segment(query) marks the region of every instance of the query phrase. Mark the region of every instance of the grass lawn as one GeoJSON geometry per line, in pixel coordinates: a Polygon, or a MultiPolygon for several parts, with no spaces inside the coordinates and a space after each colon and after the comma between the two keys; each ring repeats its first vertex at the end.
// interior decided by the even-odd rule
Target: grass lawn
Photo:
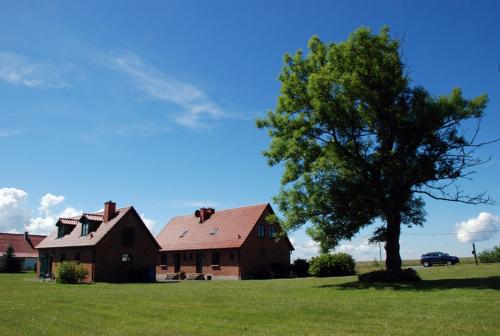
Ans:
{"type": "Polygon", "coordinates": [[[32,274],[0,274],[0,335],[382,335],[500,335],[500,264],[459,264],[418,270],[424,281],[417,285],[364,285],[356,282],[356,277],[291,279],[251,281],[187,281],[172,283],[142,284],[117,284],[63,285],[37,281],[32,274]]]}

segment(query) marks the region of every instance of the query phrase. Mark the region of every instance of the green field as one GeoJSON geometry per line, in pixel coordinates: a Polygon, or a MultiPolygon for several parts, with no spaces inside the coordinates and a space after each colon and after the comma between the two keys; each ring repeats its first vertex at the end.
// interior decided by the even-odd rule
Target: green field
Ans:
{"type": "Polygon", "coordinates": [[[481,265],[461,264],[418,270],[424,281],[417,285],[365,285],[356,282],[356,277],[291,279],[251,281],[190,281],[150,284],[118,284],[62,285],[34,280],[33,274],[0,275],[0,335],[382,335],[500,335],[500,264],[487,264],[481,265]]]}

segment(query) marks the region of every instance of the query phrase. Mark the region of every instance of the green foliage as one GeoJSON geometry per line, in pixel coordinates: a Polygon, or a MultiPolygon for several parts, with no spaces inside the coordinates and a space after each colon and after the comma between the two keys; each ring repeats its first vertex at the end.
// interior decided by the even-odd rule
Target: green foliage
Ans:
{"type": "Polygon", "coordinates": [[[3,256],[0,257],[0,272],[5,273],[19,273],[21,270],[21,264],[20,260],[15,257],[15,251],[12,245],[9,245],[3,256]]]}
{"type": "Polygon", "coordinates": [[[298,277],[307,277],[309,274],[309,269],[310,265],[308,261],[304,259],[299,258],[294,260],[293,264],[291,266],[291,271],[298,277]]]}
{"type": "Polygon", "coordinates": [[[323,254],[319,256],[312,258],[310,262],[309,273],[314,276],[319,277],[342,276],[355,274],[355,262],[351,255],[344,253],[336,253],[334,254],[323,254]]]}
{"type": "Polygon", "coordinates": [[[270,165],[283,164],[282,188],[274,200],[283,214],[282,228],[288,231],[296,229],[307,223],[313,224],[308,232],[321,246],[323,252],[331,251],[342,239],[350,239],[361,229],[380,219],[386,224],[377,231],[374,240],[386,242],[387,263],[396,269],[400,268],[399,235],[401,225],[422,225],[426,219],[422,194],[435,198],[476,204],[492,202],[482,194],[473,196],[451,187],[458,180],[469,175],[472,168],[481,163],[480,159],[474,156],[474,150],[483,144],[475,142],[477,129],[468,132],[461,125],[481,118],[487,102],[486,94],[465,100],[460,89],[454,88],[449,95],[435,97],[421,87],[410,87],[410,79],[401,58],[399,40],[390,36],[388,27],[384,27],[377,35],[367,28],[359,28],[341,43],[325,43],[314,35],[309,42],[307,54],[299,50],[293,55],[286,55],[280,77],[281,91],[275,111],[269,111],[266,118],[257,120],[257,127],[267,129],[271,138],[270,148],[264,153],[270,165]]]}
{"type": "Polygon", "coordinates": [[[492,248],[488,250],[483,251],[478,254],[478,257],[481,263],[491,263],[500,262],[500,245],[492,248]]]}
{"type": "Polygon", "coordinates": [[[411,268],[400,270],[379,270],[359,275],[358,278],[360,282],[384,282],[388,283],[401,282],[411,282],[420,281],[421,279],[417,272],[411,268]]]}
{"type": "Polygon", "coordinates": [[[88,273],[84,266],[74,261],[64,261],[57,264],[57,273],[56,277],[58,283],[71,284],[75,284],[81,282],[88,274],[88,273]]]}

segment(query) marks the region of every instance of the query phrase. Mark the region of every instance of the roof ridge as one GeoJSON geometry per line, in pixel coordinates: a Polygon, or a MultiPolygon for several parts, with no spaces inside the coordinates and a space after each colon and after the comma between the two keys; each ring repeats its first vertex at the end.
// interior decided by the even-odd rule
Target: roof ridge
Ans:
{"type": "MultiPolygon", "coordinates": [[[[0,232],[0,234],[7,235],[15,235],[24,236],[24,232],[20,233],[6,232],[0,232]]],[[[30,234],[28,231],[28,235],[31,236],[37,236],[46,237],[46,235],[38,234],[30,234]]]]}
{"type": "MultiPolygon", "coordinates": [[[[257,204],[249,205],[236,207],[232,208],[227,208],[218,210],[216,209],[215,213],[219,213],[225,211],[236,210],[254,207],[261,206],[266,206],[270,203],[259,203],[257,204]]],[[[192,214],[187,214],[183,215],[180,215],[172,217],[171,216],[171,220],[176,218],[180,218],[190,216],[192,216],[192,214]]]]}
{"type": "MultiPolygon", "coordinates": [[[[100,211],[99,211],[88,213],[84,213],[84,214],[101,215],[103,216],[104,212],[104,210],[100,211]]],[[[131,205],[129,206],[115,209],[115,211],[118,211],[127,210],[131,208],[133,208],[133,206],[131,205]]]]}

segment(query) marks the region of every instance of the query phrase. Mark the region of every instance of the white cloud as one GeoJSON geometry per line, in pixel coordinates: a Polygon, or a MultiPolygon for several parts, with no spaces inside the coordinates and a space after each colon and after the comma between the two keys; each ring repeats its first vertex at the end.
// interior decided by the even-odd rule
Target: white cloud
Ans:
{"type": "Polygon", "coordinates": [[[22,55],[12,52],[4,50],[0,50],[0,80],[13,84],[25,86],[31,88],[60,88],[70,86],[64,77],[67,77],[67,72],[71,71],[72,65],[42,63],[33,61],[22,55]]]}
{"type": "Polygon", "coordinates": [[[492,214],[491,213],[481,212],[476,218],[472,218],[466,221],[456,224],[456,235],[459,242],[467,243],[487,240],[494,236],[500,228],[500,217],[492,214]]]}
{"type": "Polygon", "coordinates": [[[39,209],[43,211],[47,211],[50,207],[57,205],[64,201],[65,197],[61,195],[61,196],[54,195],[50,193],[47,193],[42,197],[40,201],[40,205],[39,209]]]}
{"type": "Polygon", "coordinates": [[[25,224],[30,217],[30,213],[25,204],[25,200],[27,199],[28,195],[25,191],[14,188],[0,188],[0,231],[4,232],[13,230],[18,231],[22,230],[25,224]]]}
{"type": "Polygon", "coordinates": [[[140,214],[140,216],[147,228],[152,232],[153,232],[153,229],[156,223],[156,221],[152,219],[146,218],[144,214],[140,214]]]}
{"type": "Polygon", "coordinates": [[[350,254],[357,260],[369,260],[373,257],[378,257],[379,252],[378,245],[369,243],[368,239],[364,239],[360,241],[353,241],[340,244],[336,249],[337,252],[342,252],[350,254]]]}
{"type": "Polygon", "coordinates": [[[146,63],[133,53],[128,52],[117,56],[109,56],[109,62],[112,68],[121,72],[129,76],[137,83],[140,90],[144,92],[152,98],[167,102],[172,103],[180,107],[183,110],[173,116],[174,121],[181,125],[192,128],[201,128],[210,126],[208,123],[223,117],[236,117],[224,112],[217,104],[210,99],[204,91],[194,85],[176,80],[167,75],[158,69],[146,63]]]}
{"type": "Polygon", "coordinates": [[[50,193],[45,194],[40,200],[39,208],[35,210],[39,213],[35,216],[26,203],[29,194],[24,190],[13,188],[0,188],[0,232],[8,232],[17,233],[25,231],[35,234],[47,234],[54,230],[56,221],[60,217],[72,217],[83,213],[72,207],[66,207],[61,211],[55,211],[54,207],[58,206],[64,201],[65,197],[54,195],[50,193]]]}
{"type": "Polygon", "coordinates": [[[75,217],[81,215],[83,212],[80,210],[76,210],[75,208],[71,207],[66,207],[63,211],[59,213],[58,217],[64,218],[75,217]]]}
{"type": "Polygon", "coordinates": [[[58,196],[48,193],[42,197],[40,201],[39,212],[39,217],[31,218],[25,228],[28,232],[33,233],[44,234],[48,234],[55,229],[55,224],[59,218],[63,218],[74,217],[82,214],[81,210],[79,211],[74,208],[70,206],[65,208],[59,212],[55,212],[52,208],[63,202],[65,198],[64,196],[58,196]]]}
{"type": "Polygon", "coordinates": [[[310,259],[311,257],[319,255],[320,251],[319,244],[311,239],[308,239],[304,241],[299,241],[294,237],[289,237],[290,241],[295,249],[292,253],[292,261],[297,258],[306,259],[310,259]]]}

